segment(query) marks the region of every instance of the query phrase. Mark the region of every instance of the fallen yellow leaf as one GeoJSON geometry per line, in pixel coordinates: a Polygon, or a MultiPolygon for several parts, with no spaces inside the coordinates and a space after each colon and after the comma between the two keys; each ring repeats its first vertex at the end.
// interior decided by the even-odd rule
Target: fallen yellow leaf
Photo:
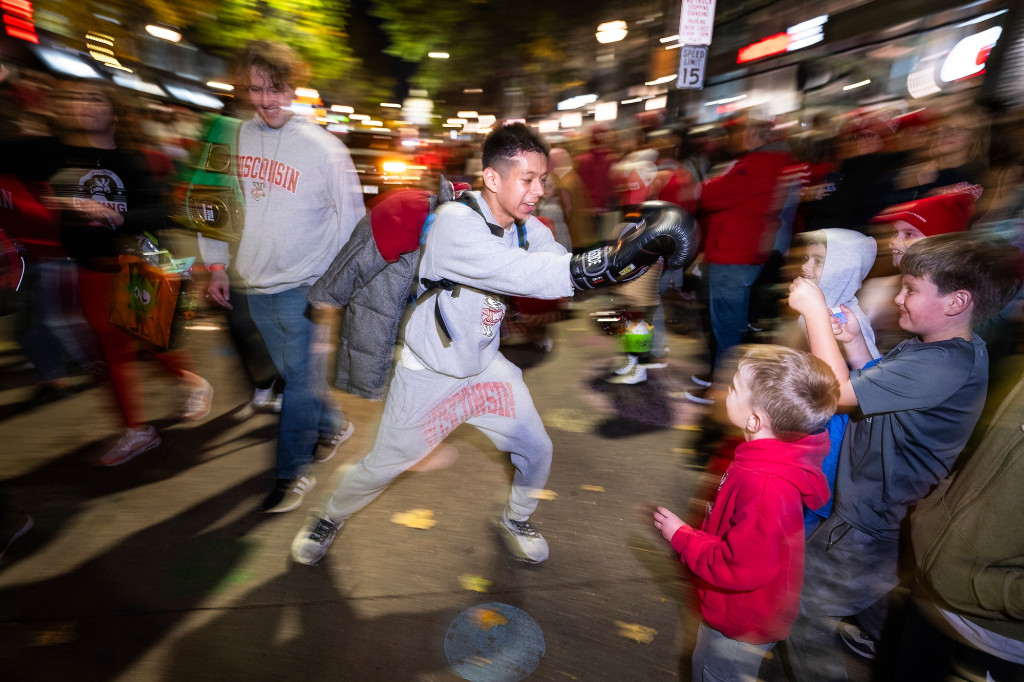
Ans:
{"type": "Polygon", "coordinates": [[[558,493],[552,490],[542,489],[536,489],[530,493],[530,496],[534,498],[534,499],[551,501],[557,499],[558,493]]]}
{"type": "Polygon", "coordinates": [[[458,577],[460,585],[464,589],[477,592],[486,593],[493,584],[493,582],[478,575],[469,574],[465,574],[458,577]]]}
{"type": "Polygon", "coordinates": [[[584,484],[579,487],[584,490],[595,492],[605,492],[605,487],[598,485],[588,485],[584,484]]]}
{"type": "Polygon", "coordinates": [[[623,637],[645,644],[650,644],[657,633],[655,629],[637,624],[623,622],[616,620],[615,623],[619,630],[618,634],[623,637]]]}
{"type": "Polygon", "coordinates": [[[433,511],[424,509],[415,509],[408,512],[401,512],[395,513],[390,519],[394,523],[416,529],[429,529],[436,525],[436,521],[433,518],[433,511]]]}
{"type": "Polygon", "coordinates": [[[473,619],[485,633],[495,627],[505,625],[508,623],[507,619],[501,614],[496,611],[488,609],[481,609],[479,608],[474,610],[473,619]]]}

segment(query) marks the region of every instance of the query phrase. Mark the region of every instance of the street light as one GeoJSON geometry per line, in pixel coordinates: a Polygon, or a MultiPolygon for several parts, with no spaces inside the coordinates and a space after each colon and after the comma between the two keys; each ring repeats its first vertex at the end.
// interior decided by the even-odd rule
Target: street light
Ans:
{"type": "Polygon", "coordinates": [[[447,59],[451,56],[446,52],[428,52],[428,57],[434,59],[447,59]]]}
{"type": "Polygon", "coordinates": [[[154,37],[176,43],[180,41],[182,37],[180,32],[167,27],[150,24],[145,27],[145,30],[154,37]]]}
{"type": "Polygon", "coordinates": [[[627,26],[626,21],[618,20],[600,24],[597,29],[595,36],[598,42],[605,44],[621,41],[628,35],[627,26]]]}

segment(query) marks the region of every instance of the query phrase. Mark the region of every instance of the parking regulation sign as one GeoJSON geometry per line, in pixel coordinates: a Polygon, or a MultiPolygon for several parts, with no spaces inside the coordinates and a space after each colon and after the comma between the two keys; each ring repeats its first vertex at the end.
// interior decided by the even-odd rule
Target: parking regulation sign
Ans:
{"type": "Polygon", "coordinates": [[[677,89],[693,89],[698,90],[703,89],[704,84],[708,47],[704,46],[682,46],[680,50],[680,60],[678,72],[677,89]]]}

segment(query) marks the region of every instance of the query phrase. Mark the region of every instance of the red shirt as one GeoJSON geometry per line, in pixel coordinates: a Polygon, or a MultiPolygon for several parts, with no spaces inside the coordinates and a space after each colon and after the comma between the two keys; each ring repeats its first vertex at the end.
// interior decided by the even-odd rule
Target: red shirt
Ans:
{"type": "Polygon", "coordinates": [[[729,638],[761,645],[786,639],[798,613],[804,570],[804,506],[817,509],[829,499],[829,488],[820,466],[829,449],[829,435],[823,431],[789,443],[767,438],[739,444],[700,531],[684,525],[674,534],[671,544],[694,575],[703,617],[709,625],[729,638]]]}
{"type": "Polygon", "coordinates": [[[795,163],[795,157],[789,151],[760,149],[749,153],[734,164],[724,173],[702,183],[699,207],[702,212],[701,221],[706,236],[705,257],[709,263],[756,265],[764,264],[770,255],[780,221],[779,215],[785,199],[785,188],[780,186],[780,179],[785,168],[795,163]]]}

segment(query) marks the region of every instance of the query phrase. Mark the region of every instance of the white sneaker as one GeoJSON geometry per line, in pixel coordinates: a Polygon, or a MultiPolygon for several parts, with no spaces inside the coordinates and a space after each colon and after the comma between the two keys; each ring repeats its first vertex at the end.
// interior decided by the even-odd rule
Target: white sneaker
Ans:
{"type": "Polygon", "coordinates": [[[324,509],[311,513],[309,520],[303,528],[295,537],[291,545],[291,556],[295,562],[307,565],[315,565],[324,557],[334,539],[341,524],[333,522],[324,509]]]}
{"type": "Polygon", "coordinates": [[[254,389],[252,403],[255,407],[260,408],[268,406],[275,400],[273,385],[263,389],[258,388],[254,389]]]}
{"type": "Polygon", "coordinates": [[[214,390],[211,384],[204,379],[201,379],[202,385],[196,388],[189,389],[184,408],[183,418],[193,420],[201,419],[208,415],[211,410],[214,390]]]}
{"type": "MultiPolygon", "coordinates": [[[[634,362],[632,369],[627,373],[610,377],[606,380],[610,383],[632,385],[642,383],[647,381],[647,367],[634,362]]],[[[636,356],[629,356],[634,358],[636,356]]]]}
{"type": "Polygon", "coordinates": [[[862,657],[871,660],[876,658],[876,641],[857,625],[847,622],[841,622],[839,628],[839,633],[842,640],[847,647],[852,651],[862,657]]]}
{"type": "Polygon", "coordinates": [[[638,364],[638,357],[633,354],[627,354],[625,364],[614,370],[614,374],[620,376],[632,373],[638,364]]]}
{"type": "Polygon", "coordinates": [[[161,439],[152,425],[148,425],[139,429],[128,428],[113,448],[101,457],[100,465],[111,467],[126,463],[140,454],[157,447],[162,443],[161,439]]]}
{"type": "Polygon", "coordinates": [[[711,388],[713,382],[695,374],[691,375],[690,379],[693,383],[702,388],[711,388]]]}
{"type": "Polygon", "coordinates": [[[541,563],[549,557],[549,550],[548,543],[540,533],[534,529],[528,520],[516,521],[508,518],[503,512],[497,524],[498,531],[510,552],[520,560],[530,563],[541,563]]]}

